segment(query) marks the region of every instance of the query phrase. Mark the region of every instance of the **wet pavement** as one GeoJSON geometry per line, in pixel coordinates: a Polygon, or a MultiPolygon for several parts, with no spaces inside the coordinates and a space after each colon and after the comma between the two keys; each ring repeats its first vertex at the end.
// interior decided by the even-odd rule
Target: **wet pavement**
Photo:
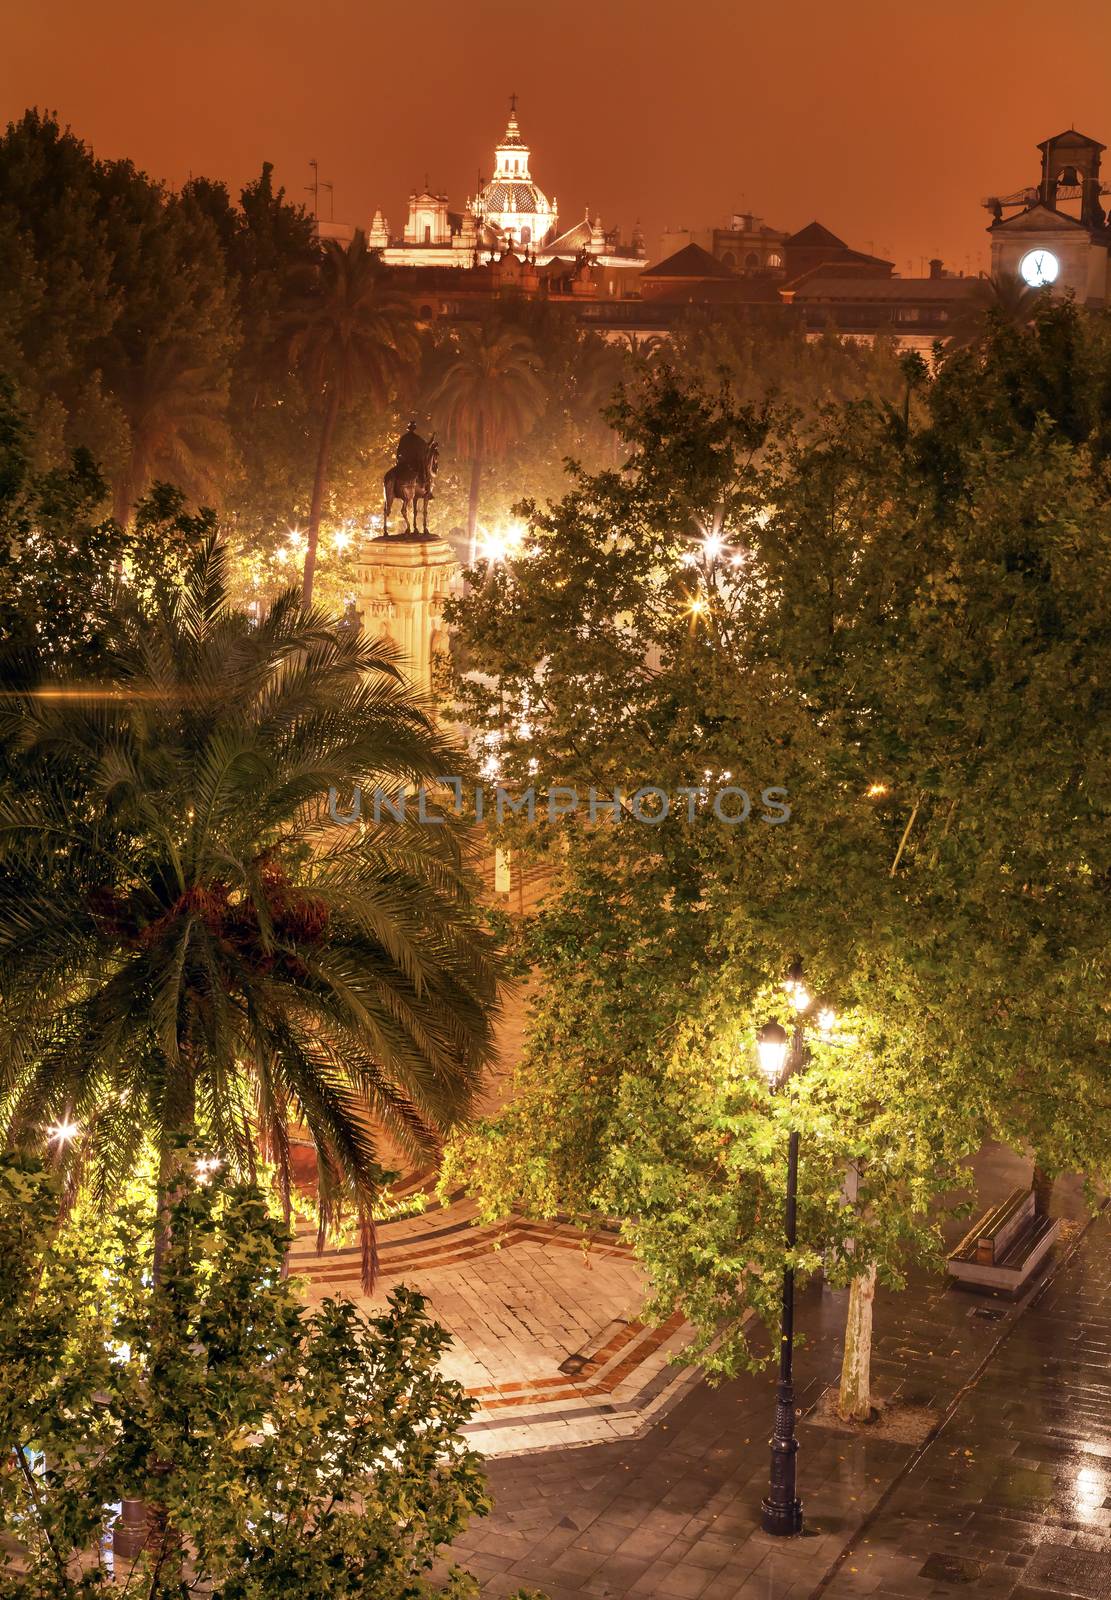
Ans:
{"type": "Polygon", "coordinates": [[[1022,1316],[920,1460],[913,1463],[849,1551],[823,1594],[830,1600],[861,1594],[912,1600],[955,1594],[989,1595],[1020,1600],[1059,1600],[1063,1595],[1098,1600],[1111,1596],[1111,1219],[1106,1212],[1089,1229],[1072,1259],[1022,1316]]]}
{"type": "MultiPolygon", "coordinates": [[[[822,1426],[806,1415],[838,1374],[845,1296],[816,1287],[801,1296],[799,1322],[806,1339],[796,1361],[800,1426],[799,1481],[808,1531],[798,1540],[772,1540],[758,1529],[760,1499],[766,1488],[773,1391],[769,1374],[751,1375],[713,1389],[702,1382],[640,1439],[492,1461],[487,1469],[496,1503],[493,1515],[469,1528],[452,1553],[480,1579],[484,1596],[509,1596],[522,1587],[540,1589],[554,1600],[660,1596],[662,1600],[797,1600],[865,1595],[878,1597],[1011,1596],[1016,1600],[1111,1597],[1111,1221],[1105,1213],[1082,1234],[1074,1223],[1043,1286],[1016,1306],[947,1288],[939,1279],[917,1274],[902,1294],[877,1294],[874,1386],[880,1395],[933,1412],[941,1429],[927,1446],[822,1426]]],[[[1015,1157],[993,1150],[978,1173],[985,1204],[1026,1176],[1015,1157]]],[[[1083,1211],[1076,1188],[1064,1186],[1058,1209],[1075,1217],[1083,1211]]]]}

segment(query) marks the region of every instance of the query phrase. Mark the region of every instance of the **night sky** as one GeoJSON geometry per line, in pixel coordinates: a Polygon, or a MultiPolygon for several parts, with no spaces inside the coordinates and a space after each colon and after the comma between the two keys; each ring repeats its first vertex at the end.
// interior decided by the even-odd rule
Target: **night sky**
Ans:
{"type": "Polygon", "coordinates": [[[987,265],[983,196],[1017,189],[1037,179],[1036,142],[1070,125],[1111,144],[1111,7],[1106,0],[1077,0],[1065,9],[1026,0],[802,0],[784,4],[738,0],[321,0],[38,0],[6,9],[0,76],[0,111],[5,121],[31,104],[55,110],[103,156],[126,156],[174,185],[201,172],[237,187],[268,158],[291,194],[303,198],[312,155],[334,187],[335,217],[365,225],[376,203],[400,232],[409,192],[428,176],[459,207],[490,168],[512,89],[517,91],[523,135],[533,148],[533,175],[570,225],[588,208],[627,234],[639,218],[653,257],[664,225],[701,227],[748,208],[775,226],[795,229],[816,217],[855,246],[888,256],[906,274],[936,253],[958,271],[987,265]]]}

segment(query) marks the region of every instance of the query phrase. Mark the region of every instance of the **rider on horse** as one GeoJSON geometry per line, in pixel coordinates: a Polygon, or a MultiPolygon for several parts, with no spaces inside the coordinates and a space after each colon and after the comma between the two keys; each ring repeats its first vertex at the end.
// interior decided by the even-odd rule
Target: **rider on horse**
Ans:
{"type": "Polygon", "coordinates": [[[427,456],[428,444],[417,431],[415,420],[410,420],[404,433],[398,443],[396,453],[396,465],[403,470],[414,470],[418,472],[423,470],[427,456]]]}
{"type": "Polygon", "coordinates": [[[389,537],[389,512],[395,500],[401,500],[405,532],[416,531],[417,507],[421,508],[424,534],[428,532],[428,502],[433,496],[433,484],[439,453],[435,438],[426,441],[417,431],[415,421],[411,420],[397,445],[395,466],[386,473],[383,480],[384,498],[383,535],[389,537]],[[413,511],[413,530],[410,529],[409,516],[410,507],[413,511]]]}

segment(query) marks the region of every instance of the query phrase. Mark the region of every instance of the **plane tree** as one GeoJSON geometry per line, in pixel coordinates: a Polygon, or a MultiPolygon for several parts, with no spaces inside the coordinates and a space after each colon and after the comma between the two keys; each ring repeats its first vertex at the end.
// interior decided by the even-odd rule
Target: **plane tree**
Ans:
{"type": "Polygon", "coordinates": [[[787,417],[659,372],[644,401],[615,413],[629,453],[624,469],[576,480],[558,507],[530,511],[528,539],[517,558],[482,572],[454,613],[467,645],[459,702],[485,736],[502,779],[610,794],[652,784],[670,794],[669,814],[652,823],[582,805],[541,828],[513,819],[506,839],[550,854],[554,889],[522,938],[540,980],[515,1100],[457,1155],[488,1211],[514,1198],[540,1209],[622,1215],[665,1300],[682,1304],[726,1366],[745,1356],[736,1331],[743,1304],[772,1314],[765,1288],[783,1266],[775,1192],[787,1115],[803,1119],[807,1247],[852,1287],[844,1411],[866,1412],[868,1327],[875,1275],[897,1284],[911,1254],[937,1255],[939,1212],[931,1201],[961,1178],[961,1161],[988,1135],[1028,1148],[1044,1178],[1075,1169],[1099,1182],[1111,1163],[1111,1111],[1101,1066],[1106,1044],[1106,546],[1108,526],[1100,398],[1107,374],[1104,327],[1069,306],[1044,309],[1029,331],[1002,326],[976,349],[955,354],[931,377],[916,357],[903,360],[904,395],[830,407],[802,434],[787,417]],[[855,1048],[813,1062],[775,1102],[756,1094],[752,1031],[791,962],[801,955],[814,990],[851,1016],[855,1048]],[[712,797],[729,785],[747,790],[753,810],[744,824],[722,823],[712,797]],[[788,791],[789,822],[761,821],[766,788],[788,791]],[[848,1164],[861,1175],[854,1205],[841,1194],[848,1164]]]}

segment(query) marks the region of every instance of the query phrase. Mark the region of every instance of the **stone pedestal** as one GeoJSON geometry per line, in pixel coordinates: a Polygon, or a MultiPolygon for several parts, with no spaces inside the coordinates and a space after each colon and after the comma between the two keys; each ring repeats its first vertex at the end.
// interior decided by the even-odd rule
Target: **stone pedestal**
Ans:
{"type": "Polygon", "coordinates": [[[433,535],[405,535],[378,538],[363,545],[358,564],[357,606],[366,635],[390,639],[403,653],[402,668],[414,686],[426,693],[430,692],[433,654],[447,652],[448,642],[442,609],[453,588],[460,569],[456,556],[449,546],[433,535]]]}

